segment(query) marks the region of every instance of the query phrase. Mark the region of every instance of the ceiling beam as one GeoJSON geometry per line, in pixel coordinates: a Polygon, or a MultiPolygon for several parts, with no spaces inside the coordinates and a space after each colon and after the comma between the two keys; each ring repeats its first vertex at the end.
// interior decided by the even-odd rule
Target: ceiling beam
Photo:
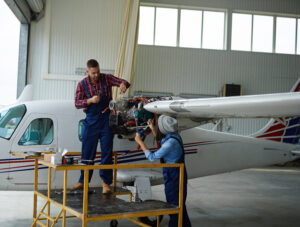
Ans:
{"type": "Polygon", "coordinates": [[[11,10],[19,20],[21,24],[30,24],[32,16],[32,14],[29,6],[26,1],[22,0],[4,0],[7,4],[11,10]]]}

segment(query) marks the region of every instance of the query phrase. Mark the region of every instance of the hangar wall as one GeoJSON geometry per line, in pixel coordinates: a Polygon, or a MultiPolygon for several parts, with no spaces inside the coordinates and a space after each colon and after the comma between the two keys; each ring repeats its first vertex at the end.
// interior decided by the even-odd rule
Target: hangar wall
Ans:
{"type": "MultiPolygon", "coordinates": [[[[300,56],[296,55],[261,53],[224,50],[215,50],[166,47],[139,45],[137,55],[137,60],[134,86],[133,90],[140,90],[162,92],[171,92],[175,94],[185,93],[209,95],[218,95],[223,85],[227,83],[242,84],[243,95],[283,92],[288,92],[300,76],[300,56]]],[[[300,1],[294,0],[283,1],[277,0],[254,0],[250,1],[244,0],[185,0],[183,4],[181,0],[143,0],[144,3],[153,3],[168,4],[227,9],[229,12],[233,10],[243,10],[295,14],[300,15],[300,1]]],[[[258,130],[267,122],[267,119],[253,120],[228,119],[228,125],[232,128],[231,132],[242,134],[249,134],[258,130]]]]}
{"type": "MultiPolygon", "coordinates": [[[[73,99],[76,86],[76,81],[54,80],[47,80],[41,79],[45,70],[54,74],[74,74],[77,67],[85,67],[86,59],[95,58],[101,62],[101,69],[114,70],[118,52],[125,0],[51,0],[47,0],[47,9],[50,13],[39,21],[31,24],[28,77],[28,81],[34,85],[34,99],[73,99]],[[50,32],[49,41],[45,28],[50,25],[50,32]],[[44,48],[49,42],[49,55],[44,48]]],[[[256,94],[288,91],[300,75],[300,56],[233,51],[194,49],[138,45],[135,79],[131,92],[135,90],[180,93],[191,93],[213,95],[218,95],[223,83],[233,83],[242,84],[244,94],[256,94]]],[[[244,0],[187,0],[183,1],[175,0],[141,0],[146,2],[215,8],[247,10],[285,13],[300,14],[300,2],[296,0],[254,0],[250,1],[244,0]]],[[[259,129],[267,120],[228,120],[233,129],[232,132],[247,134],[259,129]]]]}
{"type": "Polygon", "coordinates": [[[102,69],[113,70],[116,63],[121,35],[122,22],[123,18],[123,10],[125,1],[115,0],[91,0],[87,1],[77,0],[47,0],[46,5],[46,15],[40,21],[31,23],[28,79],[29,83],[33,84],[34,88],[34,99],[73,99],[77,82],[64,80],[44,80],[42,77],[47,71],[52,74],[61,75],[74,75],[77,68],[85,68],[87,59],[94,58],[98,59],[102,69]],[[50,35],[48,40],[47,31],[47,26],[50,26],[50,35]],[[49,55],[47,52],[47,45],[49,45],[49,55]]]}

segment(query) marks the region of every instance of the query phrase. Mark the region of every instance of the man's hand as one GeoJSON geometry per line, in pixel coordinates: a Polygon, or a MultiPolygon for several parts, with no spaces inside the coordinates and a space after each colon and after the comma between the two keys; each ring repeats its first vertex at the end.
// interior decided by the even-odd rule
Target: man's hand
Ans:
{"type": "Polygon", "coordinates": [[[120,94],[124,94],[126,92],[127,88],[125,83],[121,83],[119,87],[119,92],[120,94]]]}
{"type": "Polygon", "coordinates": [[[100,101],[100,97],[96,95],[91,98],[87,100],[87,104],[89,105],[93,103],[99,103],[100,101]]]}

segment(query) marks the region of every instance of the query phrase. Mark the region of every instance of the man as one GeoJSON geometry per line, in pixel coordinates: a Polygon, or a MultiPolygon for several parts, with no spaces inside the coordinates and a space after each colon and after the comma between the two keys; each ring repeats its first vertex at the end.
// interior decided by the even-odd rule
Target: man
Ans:
{"type": "MultiPolygon", "coordinates": [[[[110,131],[109,126],[109,111],[107,108],[112,97],[112,86],[118,86],[120,93],[125,93],[130,84],[125,80],[112,76],[114,75],[100,73],[99,64],[96,60],[92,59],[87,61],[87,71],[88,76],[78,83],[75,98],[75,105],[77,109],[83,108],[83,110],[86,114],[86,118],[84,121],[84,128],[82,138],[82,162],[89,165],[93,165],[94,163],[99,138],[100,140],[101,152],[101,164],[112,164],[113,135],[110,131]]],[[[110,185],[112,182],[112,170],[100,170],[100,176],[102,180],[103,193],[105,194],[110,193],[110,185]]],[[[84,180],[84,171],[81,171],[81,175],[77,184],[71,188],[73,190],[82,189],[84,180]]],[[[90,181],[93,173],[92,169],[89,173],[89,181],[90,181]]]]}

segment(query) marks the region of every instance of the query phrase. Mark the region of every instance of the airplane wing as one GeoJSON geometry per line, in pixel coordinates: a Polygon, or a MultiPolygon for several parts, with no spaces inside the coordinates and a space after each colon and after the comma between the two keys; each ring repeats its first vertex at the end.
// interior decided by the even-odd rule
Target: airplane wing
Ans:
{"type": "Polygon", "coordinates": [[[126,99],[110,102],[110,108],[112,111],[110,117],[110,128],[115,134],[122,135],[122,138],[131,138],[135,135],[137,128],[147,128],[147,120],[154,117],[149,112],[157,114],[166,114],[171,116],[177,118],[180,131],[186,129],[196,127],[200,125],[212,122],[224,118],[275,118],[300,116],[300,78],[289,93],[282,93],[255,95],[208,98],[186,99],[175,99],[171,97],[144,98],[140,97],[135,97],[130,99],[126,99]]]}
{"type": "Polygon", "coordinates": [[[300,92],[291,92],[289,93],[282,93],[258,95],[239,96],[227,97],[210,98],[188,99],[176,100],[158,101],[152,102],[144,106],[145,109],[153,113],[160,114],[166,114],[178,118],[189,118],[199,122],[215,119],[226,118],[268,118],[300,116],[300,92]]]}

